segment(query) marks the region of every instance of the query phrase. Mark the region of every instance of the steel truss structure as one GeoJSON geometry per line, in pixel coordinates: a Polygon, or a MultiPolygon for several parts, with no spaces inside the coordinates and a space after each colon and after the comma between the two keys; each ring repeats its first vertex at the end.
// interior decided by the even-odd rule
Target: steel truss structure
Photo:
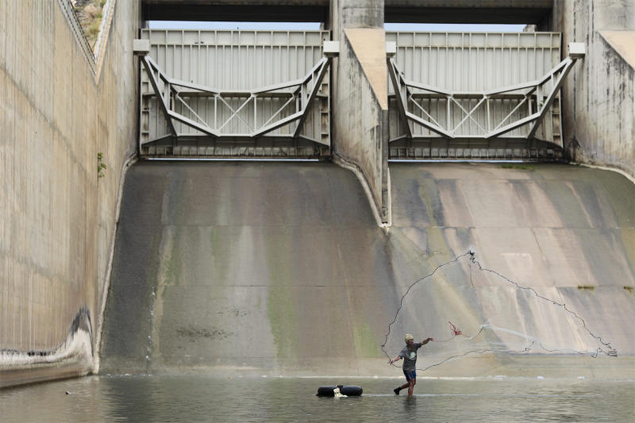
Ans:
{"type": "MultiPolygon", "coordinates": [[[[139,145],[142,156],[216,156],[322,158],[331,155],[330,69],[332,58],[338,56],[339,44],[330,40],[329,31],[255,31],[149,30],[144,30],[134,50],[141,62],[140,115],[139,145]]],[[[577,44],[576,50],[561,62],[561,35],[557,33],[471,33],[386,32],[389,87],[389,158],[425,159],[558,158],[563,154],[559,93],[565,78],[579,58],[584,57],[584,46],[577,44]]]]}
{"type": "Polygon", "coordinates": [[[397,105],[401,116],[407,120],[406,133],[407,138],[413,138],[413,127],[417,125],[427,129],[438,136],[451,139],[462,138],[468,139],[515,138],[532,139],[541,122],[551,107],[567,75],[575,63],[576,57],[569,56],[539,80],[481,92],[454,92],[407,80],[392,57],[388,57],[388,69],[395,93],[397,105]],[[431,105],[431,100],[443,100],[445,119],[442,123],[432,115],[433,111],[425,109],[424,104],[431,105]],[[492,112],[494,103],[515,104],[508,113],[497,119],[492,112]],[[522,127],[526,128],[522,135],[510,135],[510,132],[522,127]],[[458,123],[454,123],[452,117],[458,115],[463,117],[458,123]],[[469,120],[473,123],[467,131],[463,130],[469,120]],[[484,120],[474,118],[477,112],[484,116],[484,120]],[[476,104],[465,107],[465,100],[476,104]]]}
{"type": "MultiPolygon", "coordinates": [[[[301,136],[300,131],[315,98],[319,96],[319,89],[331,63],[332,57],[323,57],[304,78],[288,82],[251,90],[219,90],[171,78],[165,74],[150,56],[144,55],[141,60],[152,87],[153,93],[169,125],[169,136],[211,137],[220,138],[253,138],[270,134],[284,138],[295,138],[301,136]],[[202,118],[192,107],[193,102],[205,104],[212,109],[207,119],[202,118]],[[195,130],[195,134],[189,133],[185,134],[176,131],[175,120],[195,130]],[[249,132],[232,132],[232,124],[239,120],[249,132]],[[277,107],[269,108],[257,107],[264,99],[272,103],[277,103],[277,107]],[[285,126],[291,126],[290,130],[274,132],[285,126]]],[[[319,138],[315,139],[311,138],[311,142],[324,143],[319,138]]]]}
{"type": "Polygon", "coordinates": [[[564,157],[560,94],[563,82],[577,60],[584,56],[584,44],[570,43],[576,48],[563,60],[561,53],[561,34],[551,32],[496,33],[444,32],[387,32],[387,65],[389,76],[389,159],[471,160],[488,159],[557,160],[564,157]]]}
{"type": "Polygon", "coordinates": [[[139,142],[140,154],[147,157],[182,156],[281,158],[319,158],[329,156],[331,151],[330,114],[330,70],[332,58],[338,55],[339,43],[330,41],[330,31],[171,30],[145,29],[132,47],[140,62],[140,112],[139,142]]]}

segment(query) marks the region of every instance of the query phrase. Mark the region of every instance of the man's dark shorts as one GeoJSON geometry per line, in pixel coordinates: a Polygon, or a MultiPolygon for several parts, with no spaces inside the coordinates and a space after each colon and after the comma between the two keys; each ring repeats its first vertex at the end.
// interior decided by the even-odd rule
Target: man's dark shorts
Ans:
{"type": "Polygon", "coordinates": [[[416,371],[411,371],[403,370],[403,372],[405,376],[407,381],[413,380],[416,379],[416,371]]]}

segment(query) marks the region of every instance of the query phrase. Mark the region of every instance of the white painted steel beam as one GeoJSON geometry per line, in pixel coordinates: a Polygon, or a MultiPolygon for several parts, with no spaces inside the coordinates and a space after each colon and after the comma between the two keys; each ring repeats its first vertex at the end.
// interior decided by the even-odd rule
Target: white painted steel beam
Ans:
{"type": "Polygon", "coordinates": [[[178,134],[177,133],[172,121],[169,118],[169,107],[159,87],[158,82],[154,74],[154,72],[151,59],[145,55],[141,55],[140,59],[143,65],[148,76],[154,92],[159,99],[159,104],[165,116],[168,117],[168,123],[170,132],[174,135],[178,134]]]}
{"type": "MultiPolygon", "coordinates": [[[[312,71],[313,84],[307,96],[301,96],[301,107],[304,111],[299,120],[294,133],[294,136],[298,136],[303,125],[308,115],[308,110],[316,96],[333,57],[334,53],[330,53],[331,55],[324,57],[320,61],[312,71]]],[[[316,141],[320,143],[320,140],[316,141]]]]}
{"type": "Polygon", "coordinates": [[[180,114],[176,113],[172,111],[168,111],[168,116],[171,118],[181,122],[200,131],[212,136],[218,136],[217,132],[213,130],[206,125],[202,125],[180,114]]]}
{"type": "Polygon", "coordinates": [[[543,119],[555,98],[556,95],[559,91],[567,75],[572,68],[577,58],[568,57],[562,62],[566,64],[561,69],[559,75],[551,74],[557,78],[555,84],[541,108],[538,119],[533,123],[528,134],[527,133],[527,138],[531,138],[535,133],[538,127],[539,122],[543,119]]]}

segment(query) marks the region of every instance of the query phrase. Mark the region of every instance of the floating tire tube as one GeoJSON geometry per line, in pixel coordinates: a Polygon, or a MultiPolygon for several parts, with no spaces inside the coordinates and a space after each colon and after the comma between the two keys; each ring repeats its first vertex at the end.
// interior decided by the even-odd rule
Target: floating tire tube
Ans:
{"type": "MultiPolygon", "coordinates": [[[[351,386],[340,386],[340,394],[348,396],[362,396],[363,389],[359,386],[349,385],[351,386]]],[[[337,385],[330,385],[326,386],[320,386],[316,395],[320,397],[334,397],[334,389],[338,387],[337,385]]]]}

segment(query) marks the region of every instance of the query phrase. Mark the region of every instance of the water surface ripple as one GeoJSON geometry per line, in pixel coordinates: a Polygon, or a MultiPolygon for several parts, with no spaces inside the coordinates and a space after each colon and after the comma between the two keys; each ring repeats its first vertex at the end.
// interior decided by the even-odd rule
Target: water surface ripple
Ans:
{"type": "Polygon", "coordinates": [[[222,378],[203,376],[96,376],[4,390],[0,392],[0,421],[5,422],[307,422],[384,422],[409,421],[444,422],[635,422],[635,381],[520,379],[494,378],[479,380],[418,380],[414,398],[393,395],[392,389],[401,383],[401,379],[355,379],[335,380],[331,378],[222,378]],[[365,389],[362,397],[337,399],[316,397],[317,387],[336,383],[360,385],[365,389]]]}

